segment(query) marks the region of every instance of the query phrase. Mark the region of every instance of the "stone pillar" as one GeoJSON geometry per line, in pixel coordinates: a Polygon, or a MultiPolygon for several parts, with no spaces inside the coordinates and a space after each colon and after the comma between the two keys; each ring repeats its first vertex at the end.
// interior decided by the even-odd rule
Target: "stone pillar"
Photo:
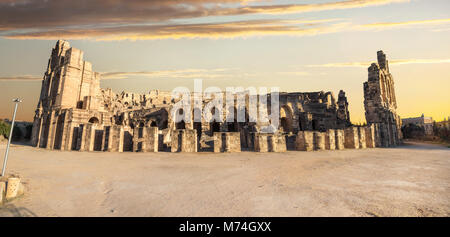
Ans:
{"type": "Polygon", "coordinates": [[[111,126],[104,126],[103,130],[103,134],[102,149],[100,150],[104,151],[107,151],[109,146],[110,138],[110,132],[111,126]]]}
{"type": "Polygon", "coordinates": [[[89,151],[94,151],[95,132],[95,127],[93,124],[87,123],[89,124],[85,124],[85,146],[84,150],[89,151]]]}
{"type": "Polygon", "coordinates": [[[219,152],[240,152],[241,150],[240,133],[238,132],[215,132],[214,135],[214,152],[218,153],[219,152]]]}
{"type": "Polygon", "coordinates": [[[32,131],[31,138],[31,145],[35,147],[39,147],[39,141],[42,125],[42,116],[38,118],[34,118],[32,131]]]}
{"type": "Polygon", "coordinates": [[[325,150],[325,133],[323,132],[314,132],[314,149],[317,150],[325,150]]]}
{"type": "Polygon", "coordinates": [[[110,130],[108,140],[108,144],[107,151],[114,152],[123,152],[123,147],[124,131],[123,126],[117,125],[112,125],[110,128],[110,130]]]}
{"type": "Polygon", "coordinates": [[[255,133],[255,140],[254,138],[255,144],[254,143],[255,151],[257,152],[267,152],[269,151],[268,142],[268,138],[267,134],[255,133]]]}
{"type": "Polygon", "coordinates": [[[79,126],[78,133],[78,139],[77,146],[79,151],[85,151],[86,137],[86,124],[82,124],[79,126]]]}
{"type": "Polygon", "coordinates": [[[224,152],[223,149],[223,137],[222,139],[223,133],[219,132],[215,132],[213,133],[214,143],[214,152],[217,153],[224,152]]]}
{"type": "Polygon", "coordinates": [[[365,131],[366,143],[366,147],[369,148],[374,148],[376,146],[375,143],[375,127],[372,123],[372,125],[367,125],[369,126],[364,127],[365,131]]]}
{"type": "Polygon", "coordinates": [[[337,129],[336,131],[335,129],[335,133],[336,149],[339,150],[343,150],[345,148],[344,143],[345,145],[344,130],[342,129],[337,129]]]}
{"type": "Polygon", "coordinates": [[[73,139],[73,134],[74,126],[72,122],[68,122],[66,129],[65,135],[65,139],[64,146],[61,146],[61,149],[67,150],[71,150],[72,149],[73,139]]]}
{"type": "Polygon", "coordinates": [[[145,130],[145,135],[146,139],[145,140],[143,150],[146,152],[158,152],[158,137],[159,139],[158,128],[156,127],[147,127],[143,130],[145,130]]]}
{"type": "Polygon", "coordinates": [[[273,146],[273,152],[285,152],[287,151],[286,138],[284,135],[280,134],[274,134],[272,137],[272,141],[273,143],[272,148],[273,146]]]}
{"type": "Polygon", "coordinates": [[[366,148],[366,143],[365,128],[363,127],[358,127],[358,132],[359,144],[359,148],[363,149],[366,148]]]}
{"type": "Polygon", "coordinates": [[[325,138],[325,149],[330,150],[335,150],[336,148],[336,141],[335,137],[336,137],[335,131],[334,129],[331,129],[327,130],[325,138]]]}
{"type": "Polygon", "coordinates": [[[354,149],[359,149],[359,143],[358,128],[356,127],[349,127],[344,130],[345,134],[345,144],[344,142],[345,148],[354,149]]]}
{"type": "Polygon", "coordinates": [[[46,148],[47,149],[53,149],[55,133],[56,128],[55,130],[56,125],[54,119],[55,121],[55,112],[53,111],[51,111],[49,115],[50,117],[49,123],[48,126],[49,126],[47,139],[46,148]]]}
{"type": "Polygon", "coordinates": [[[389,147],[390,141],[389,133],[387,128],[386,124],[381,123],[379,124],[380,130],[381,147],[389,147]]]}
{"type": "Polygon", "coordinates": [[[314,149],[314,145],[313,132],[309,131],[299,131],[296,138],[296,149],[302,151],[311,151],[314,149]]]}
{"type": "Polygon", "coordinates": [[[67,137],[70,136],[71,133],[70,128],[72,123],[73,122],[69,121],[69,113],[67,110],[64,114],[63,128],[61,136],[61,139],[60,150],[67,150],[67,137]]]}
{"type": "Polygon", "coordinates": [[[197,152],[197,137],[196,130],[182,129],[177,129],[172,132],[171,137],[171,152],[197,152]]]}
{"type": "Polygon", "coordinates": [[[377,123],[372,125],[374,125],[375,145],[375,147],[380,147],[382,146],[381,139],[380,124],[377,123]]]}

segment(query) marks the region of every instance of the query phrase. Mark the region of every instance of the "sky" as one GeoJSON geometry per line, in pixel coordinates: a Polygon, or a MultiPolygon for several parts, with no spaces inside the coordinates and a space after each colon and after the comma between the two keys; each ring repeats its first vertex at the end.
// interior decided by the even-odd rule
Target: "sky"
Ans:
{"type": "Polygon", "coordinates": [[[387,55],[394,80],[399,115],[403,117],[431,116],[439,122],[450,115],[450,0],[318,0],[314,1],[236,0],[79,0],[0,0],[0,118],[12,118],[13,107],[12,99],[18,97],[22,99],[17,116],[18,120],[32,121],[39,98],[41,83],[52,48],[58,39],[68,40],[73,47],[83,50],[85,59],[93,64],[93,69],[102,74],[101,88],[111,88],[116,92],[124,91],[141,93],[156,89],[170,91],[179,85],[193,88],[193,79],[203,79],[203,87],[216,86],[223,88],[229,86],[280,87],[281,91],[294,92],[332,91],[336,98],[340,89],[345,91],[349,102],[350,116],[353,123],[364,123],[363,82],[367,81],[367,69],[371,62],[375,62],[377,50],[383,50],[387,55]]]}

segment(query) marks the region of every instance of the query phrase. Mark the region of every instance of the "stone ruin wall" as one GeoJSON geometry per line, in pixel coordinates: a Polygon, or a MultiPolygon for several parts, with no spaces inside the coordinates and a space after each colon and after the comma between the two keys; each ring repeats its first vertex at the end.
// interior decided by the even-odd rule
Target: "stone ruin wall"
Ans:
{"type": "Polygon", "coordinates": [[[378,63],[372,63],[368,70],[368,81],[363,84],[364,92],[364,98],[365,114],[366,120],[368,125],[375,124],[376,133],[381,136],[380,146],[386,147],[398,145],[401,141],[402,137],[401,128],[401,121],[400,116],[396,113],[397,105],[393,77],[389,69],[388,61],[383,51],[377,51],[377,59],[378,63]]]}
{"type": "MultiPolygon", "coordinates": [[[[32,145],[42,148],[64,150],[122,152],[128,151],[141,152],[198,152],[202,151],[223,152],[255,151],[260,152],[283,152],[289,150],[337,150],[348,148],[378,147],[391,145],[397,140],[388,136],[392,122],[373,122],[372,118],[380,119],[393,118],[388,116],[394,107],[395,97],[392,78],[386,81],[392,88],[387,95],[377,97],[373,91],[367,91],[371,97],[365,100],[369,126],[355,128],[350,122],[347,99],[344,91],[340,90],[337,101],[332,92],[280,93],[280,128],[273,133],[261,133],[262,124],[249,122],[248,113],[248,95],[246,96],[247,104],[243,108],[235,106],[221,110],[225,119],[234,109],[234,115],[239,110],[245,110],[246,122],[190,122],[175,123],[170,113],[173,106],[177,101],[171,98],[171,93],[154,90],[144,94],[122,92],[117,94],[110,89],[102,89],[99,85],[100,75],[92,70],[92,64],[83,60],[83,52],[70,46],[67,41],[58,41],[52,52],[42,83],[41,93],[35,115],[32,134],[32,145]]],[[[366,96],[366,88],[376,88],[376,73],[369,68],[369,82],[364,85],[366,96]]],[[[204,109],[209,100],[204,99],[201,105],[204,109]]],[[[190,115],[179,110],[177,116],[190,115]]],[[[192,116],[199,111],[193,110],[189,112],[192,116]]],[[[236,103],[238,94],[234,96],[236,103]]]]}

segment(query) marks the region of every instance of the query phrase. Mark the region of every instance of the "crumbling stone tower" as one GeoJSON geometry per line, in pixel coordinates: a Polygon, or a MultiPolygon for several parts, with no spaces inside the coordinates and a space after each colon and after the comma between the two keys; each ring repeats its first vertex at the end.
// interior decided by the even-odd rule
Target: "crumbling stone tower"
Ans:
{"type": "Polygon", "coordinates": [[[378,51],[377,54],[378,63],[372,63],[368,70],[368,81],[364,83],[364,97],[365,115],[368,125],[375,124],[376,130],[381,138],[382,144],[378,144],[384,147],[397,145],[400,141],[401,137],[401,118],[396,114],[397,105],[394,87],[394,81],[389,69],[388,60],[386,60],[386,56],[382,51],[378,51]]]}
{"type": "Polygon", "coordinates": [[[52,51],[45,74],[42,81],[41,93],[35,114],[31,140],[33,145],[52,149],[55,147],[60,148],[66,146],[66,136],[70,127],[67,127],[68,122],[80,120],[90,115],[90,111],[99,111],[100,107],[99,98],[100,94],[99,73],[93,72],[91,63],[84,61],[83,58],[84,53],[81,50],[71,47],[68,41],[58,40],[52,51]]]}
{"type": "Polygon", "coordinates": [[[349,126],[351,125],[349,112],[348,107],[348,103],[347,98],[344,91],[342,90],[340,90],[338,97],[338,101],[337,106],[338,104],[337,116],[339,120],[343,126],[340,126],[340,128],[344,128],[349,126]]]}

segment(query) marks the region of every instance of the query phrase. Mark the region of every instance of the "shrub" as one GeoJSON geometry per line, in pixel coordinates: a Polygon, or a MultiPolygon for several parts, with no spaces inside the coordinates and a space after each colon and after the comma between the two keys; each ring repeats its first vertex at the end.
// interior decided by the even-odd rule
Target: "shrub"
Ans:
{"type": "Polygon", "coordinates": [[[11,125],[1,120],[0,121],[0,136],[5,136],[3,137],[8,138],[11,127],[11,125]]]}

